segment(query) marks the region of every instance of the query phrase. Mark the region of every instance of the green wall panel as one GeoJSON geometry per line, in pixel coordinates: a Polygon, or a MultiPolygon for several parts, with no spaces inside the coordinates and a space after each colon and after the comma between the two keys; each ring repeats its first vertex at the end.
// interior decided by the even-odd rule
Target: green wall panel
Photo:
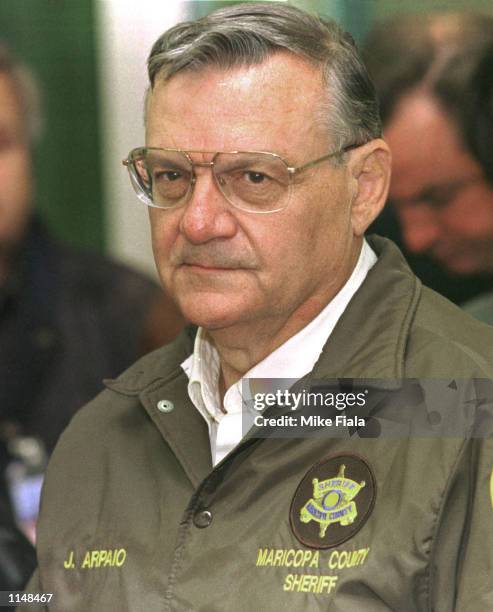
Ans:
{"type": "Polygon", "coordinates": [[[92,1],[85,0],[0,0],[0,37],[10,45],[15,54],[32,67],[42,86],[45,121],[44,135],[35,153],[36,204],[55,232],[74,243],[101,249],[103,244],[103,217],[101,197],[101,181],[96,68],[92,1]]]}

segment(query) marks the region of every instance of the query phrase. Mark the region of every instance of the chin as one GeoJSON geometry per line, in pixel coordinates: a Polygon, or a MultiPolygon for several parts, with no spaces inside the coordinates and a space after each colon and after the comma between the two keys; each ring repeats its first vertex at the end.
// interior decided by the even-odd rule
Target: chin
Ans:
{"type": "Polygon", "coordinates": [[[208,299],[203,296],[198,296],[194,299],[186,300],[179,300],[180,310],[188,321],[210,331],[227,328],[241,323],[245,321],[248,309],[245,305],[234,304],[232,301],[225,301],[224,298],[218,300],[212,299],[208,299]]]}

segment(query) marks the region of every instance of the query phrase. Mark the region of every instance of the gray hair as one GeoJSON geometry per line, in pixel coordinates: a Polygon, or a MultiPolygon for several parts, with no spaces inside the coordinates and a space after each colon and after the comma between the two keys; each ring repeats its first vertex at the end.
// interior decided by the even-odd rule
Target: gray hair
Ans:
{"type": "Polygon", "coordinates": [[[343,31],[335,22],[312,15],[292,6],[264,3],[248,3],[222,8],[198,20],[180,23],[164,33],[153,45],[148,61],[148,71],[151,91],[157,79],[166,81],[181,70],[197,70],[213,65],[224,69],[261,64],[269,55],[283,50],[294,54],[319,67],[328,94],[321,102],[320,116],[313,119],[326,125],[336,149],[355,144],[362,144],[381,135],[381,124],[375,91],[352,37],[343,31]]]}
{"type": "Polygon", "coordinates": [[[37,81],[30,69],[15,58],[5,43],[0,42],[0,75],[3,74],[10,78],[15,94],[19,102],[21,112],[25,122],[26,130],[26,134],[29,140],[30,144],[35,144],[40,138],[42,132],[43,120],[41,106],[41,96],[37,81]]]}

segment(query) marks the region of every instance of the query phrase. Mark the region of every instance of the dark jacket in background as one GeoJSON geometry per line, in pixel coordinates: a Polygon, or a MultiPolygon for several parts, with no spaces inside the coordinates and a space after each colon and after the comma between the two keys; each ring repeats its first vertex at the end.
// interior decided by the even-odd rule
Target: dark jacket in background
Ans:
{"type": "Polygon", "coordinates": [[[60,434],[76,411],[102,389],[102,378],[115,376],[129,365],[140,354],[144,325],[151,302],[157,300],[161,291],[153,282],[126,268],[94,254],[78,252],[56,243],[36,220],[8,285],[0,289],[0,418],[4,430],[6,423],[14,424],[21,434],[40,436],[50,453],[60,434]]]}

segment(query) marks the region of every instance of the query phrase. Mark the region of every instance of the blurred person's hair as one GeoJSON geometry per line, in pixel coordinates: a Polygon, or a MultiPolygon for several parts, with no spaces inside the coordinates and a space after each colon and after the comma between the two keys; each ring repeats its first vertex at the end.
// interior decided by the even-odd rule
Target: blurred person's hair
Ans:
{"type": "Polygon", "coordinates": [[[41,136],[43,125],[40,88],[34,75],[30,69],[24,64],[16,59],[7,45],[2,41],[0,41],[0,75],[5,75],[10,79],[16,96],[19,102],[20,108],[25,121],[26,129],[26,134],[31,145],[36,144],[41,136]]]}
{"type": "Polygon", "coordinates": [[[181,70],[197,71],[212,66],[224,69],[261,64],[267,57],[280,52],[289,52],[320,68],[327,95],[321,102],[320,116],[313,118],[327,128],[336,149],[353,144],[360,144],[381,136],[381,124],[375,90],[352,37],[340,29],[335,22],[312,15],[291,6],[259,3],[255,4],[242,4],[220,9],[199,20],[181,23],[166,32],[155,42],[148,59],[148,69],[151,91],[157,79],[166,81],[181,70]]]}
{"type": "Polygon", "coordinates": [[[461,107],[468,95],[468,89],[471,73],[477,63],[478,56],[493,43],[493,15],[467,12],[458,12],[440,13],[405,14],[377,23],[369,34],[364,47],[364,57],[378,94],[383,122],[388,122],[403,95],[419,88],[434,96],[457,121],[462,117],[461,107]]]}

